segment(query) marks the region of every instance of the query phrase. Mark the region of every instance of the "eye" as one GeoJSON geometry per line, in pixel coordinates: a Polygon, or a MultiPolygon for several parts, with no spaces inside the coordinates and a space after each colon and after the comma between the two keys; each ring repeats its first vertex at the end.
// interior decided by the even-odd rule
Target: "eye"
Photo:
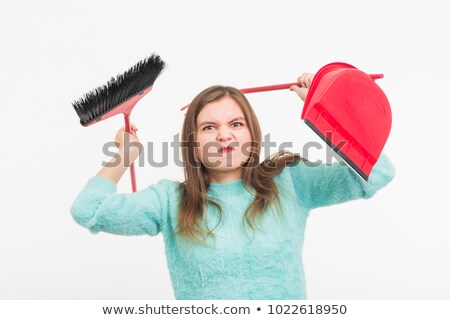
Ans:
{"type": "Polygon", "coordinates": [[[209,125],[207,126],[206,126],[202,129],[203,131],[208,130],[210,130],[208,129],[213,127],[213,125],[209,125]]]}
{"type": "Polygon", "coordinates": [[[239,126],[243,126],[243,123],[239,122],[236,122],[232,123],[232,126],[238,127],[239,126]],[[237,126],[234,125],[237,124],[237,126]]]}

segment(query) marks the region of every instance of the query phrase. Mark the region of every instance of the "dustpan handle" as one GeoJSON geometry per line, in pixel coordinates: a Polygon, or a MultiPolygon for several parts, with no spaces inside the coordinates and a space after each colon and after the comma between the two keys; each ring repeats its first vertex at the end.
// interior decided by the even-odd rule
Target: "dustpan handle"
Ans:
{"type": "MultiPolygon", "coordinates": [[[[272,85],[256,87],[241,89],[240,90],[243,94],[250,93],[259,92],[275,90],[288,89],[294,85],[301,86],[299,83],[295,82],[293,83],[289,83],[272,85]]],[[[379,79],[384,77],[384,75],[382,74],[369,74],[370,77],[374,80],[379,79]]]]}
{"type": "MultiPolygon", "coordinates": [[[[293,83],[289,83],[272,85],[256,87],[240,89],[241,92],[245,94],[250,93],[260,92],[276,90],[289,89],[294,85],[300,86],[299,85],[298,81],[293,83]]],[[[379,79],[384,77],[384,75],[382,74],[369,74],[370,77],[374,80],[379,79]]],[[[181,111],[184,110],[189,107],[189,104],[180,109],[181,111]]]]}
{"type": "MultiPolygon", "coordinates": [[[[240,89],[241,92],[245,94],[250,93],[268,91],[285,89],[289,89],[291,86],[295,85],[299,85],[299,83],[295,82],[294,83],[290,83],[271,85],[258,87],[254,87],[250,88],[240,89]]],[[[184,110],[189,107],[189,104],[180,109],[181,111],[184,110]]]]}
{"type": "Polygon", "coordinates": [[[273,85],[264,86],[258,87],[254,87],[250,88],[240,89],[241,92],[245,94],[248,93],[261,92],[266,91],[279,90],[284,89],[288,89],[294,85],[299,85],[299,83],[295,82],[293,83],[289,83],[273,85]]]}
{"type": "Polygon", "coordinates": [[[383,78],[385,76],[382,74],[369,74],[370,77],[374,80],[383,78]]]}
{"type": "MultiPolygon", "coordinates": [[[[136,187],[136,182],[135,171],[134,162],[130,164],[130,172],[132,188],[132,192],[136,192],[137,188],[136,187]]],[[[128,114],[124,113],[125,125],[125,132],[130,133],[131,133],[131,126],[128,114]]]]}

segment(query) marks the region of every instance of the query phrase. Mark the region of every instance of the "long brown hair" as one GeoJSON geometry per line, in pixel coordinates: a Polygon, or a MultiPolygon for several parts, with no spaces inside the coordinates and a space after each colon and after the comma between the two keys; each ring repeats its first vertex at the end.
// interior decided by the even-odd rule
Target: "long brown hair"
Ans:
{"type": "Polygon", "coordinates": [[[246,221],[254,232],[255,221],[261,222],[265,212],[271,205],[276,204],[278,213],[280,213],[281,206],[278,189],[273,179],[286,165],[302,160],[300,156],[287,151],[281,151],[271,156],[260,163],[261,139],[261,131],[259,123],[251,105],[242,92],[235,88],[223,86],[213,86],[204,90],[195,97],[189,107],[185,116],[182,131],[182,156],[184,164],[185,181],[180,186],[181,195],[178,216],[177,232],[187,240],[192,240],[204,244],[208,235],[214,237],[213,231],[220,223],[211,231],[206,223],[207,230],[202,229],[202,223],[206,209],[209,204],[216,207],[220,213],[220,220],[222,216],[222,210],[219,204],[208,197],[207,192],[209,184],[204,165],[195,157],[195,145],[197,128],[196,123],[197,118],[203,107],[208,103],[219,100],[227,96],[235,100],[242,109],[252,138],[251,148],[248,160],[242,167],[242,181],[245,188],[256,196],[246,210],[243,219],[244,230],[246,221]]]}

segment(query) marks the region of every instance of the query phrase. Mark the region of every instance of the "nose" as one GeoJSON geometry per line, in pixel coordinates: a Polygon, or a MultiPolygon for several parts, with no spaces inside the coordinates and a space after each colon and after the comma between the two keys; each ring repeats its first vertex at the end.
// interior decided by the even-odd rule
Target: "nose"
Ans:
{"type": "Polygon", "coordinates": [[[217,140],[220,141],[226,141],[231,139],[232,137],[232,135],[227,128],[220,128],[218,131],[217,136],[217,140]]]}

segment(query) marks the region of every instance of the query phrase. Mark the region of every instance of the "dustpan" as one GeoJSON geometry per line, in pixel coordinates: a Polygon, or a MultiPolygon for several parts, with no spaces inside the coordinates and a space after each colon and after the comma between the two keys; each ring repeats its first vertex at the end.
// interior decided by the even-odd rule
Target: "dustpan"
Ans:
{"type": "MultiPolygon", "coordinates": [[[[382,78],[383,74],[367,74],[359,70],[350,64],[335,62],[326,65],[319,70],[314,77],[307,95],[301,117],[305,122],[311,128],[363,179],[367,182],[371,171],[378,159],[390,133],[391,125],[391,110],[387,97],[374,80],[382,78]]],[[[275,90],[287,89],[300,83],[287,83],[281,84],[240,89],[243,94],[275,90]]],[[[180,109],[184,110],[189,107],[189,104],[180,109]]]]}
{"type": "Polygon", "coordinates": [[[390,133],[392,118],[389,102],[384,93],[374,80],[383,77],[383,75],[369,75],[351,65],[344,63],[330,63],[321,68],[314,77],[307,95],[302,112],[301,117],[309,127],[335,151],[360,176],[367,182],[371,171],[379,157],[390,133]]]}

